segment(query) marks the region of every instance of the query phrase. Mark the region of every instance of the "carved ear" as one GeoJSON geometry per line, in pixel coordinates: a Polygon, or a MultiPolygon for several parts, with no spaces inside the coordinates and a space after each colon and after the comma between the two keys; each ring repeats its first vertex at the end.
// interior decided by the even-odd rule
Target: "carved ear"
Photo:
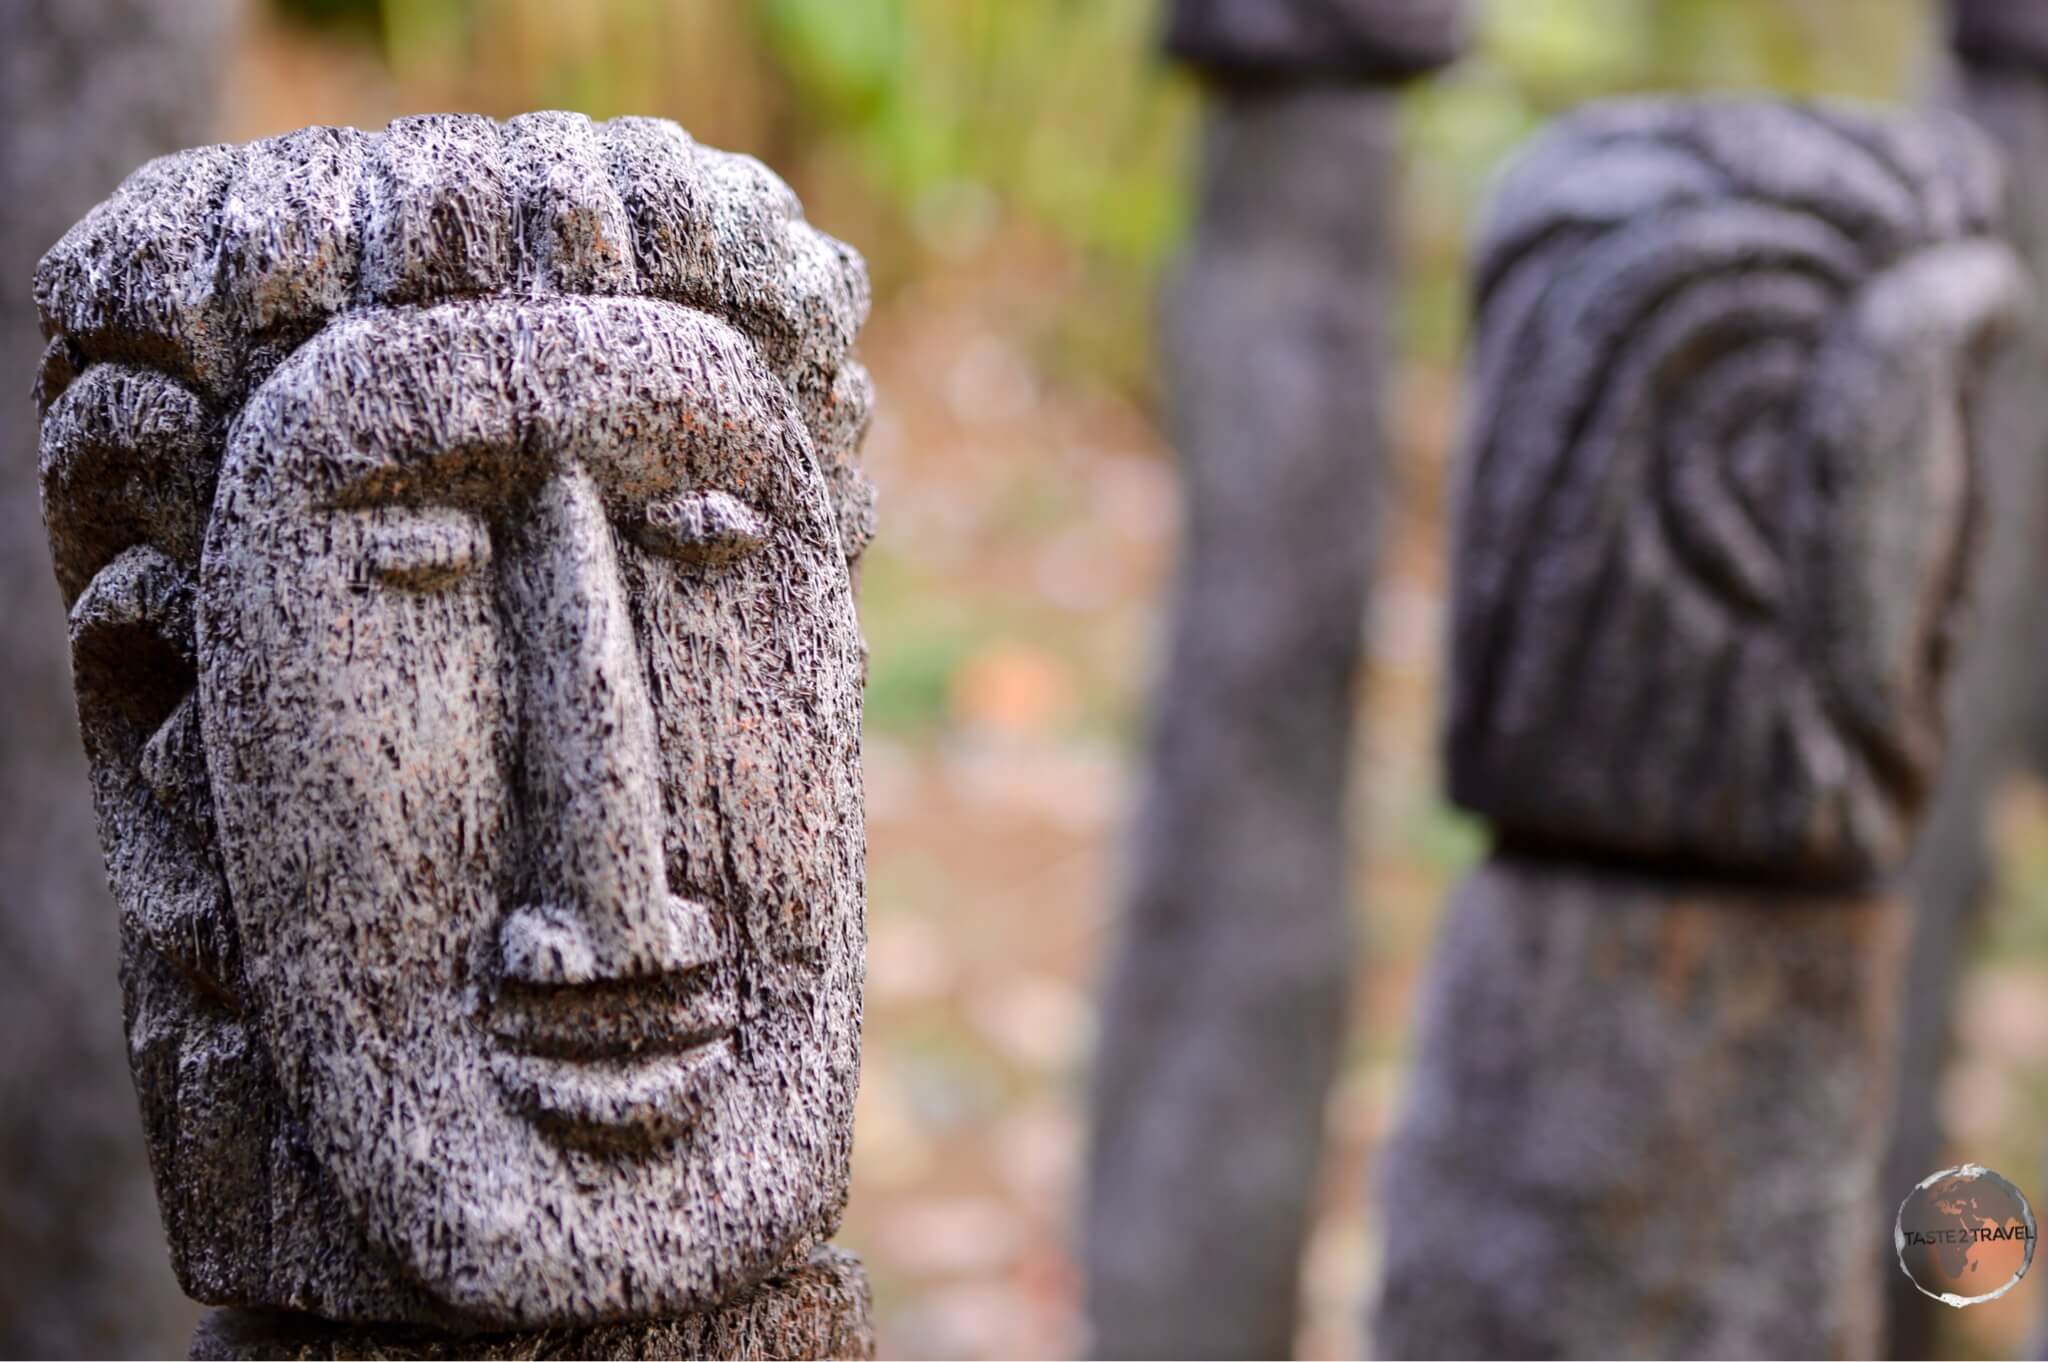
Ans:
{"type": "Polygon", "coordinates": [[[71,612],[74,681],[110,882],[125,915],[153,947],[200,988],[231,1004],[238,994],[238,946],[225,883],[215,850],[212,810],[198,721],[193,648],[194,604],[192,575],[150,547],[128,549],[95,576],[71,612]]]}
{"type": "Polygon", "coordinates": [[[67,387],[44,420],[41,467],[45,510],[60,583],[69,602],[74,681],[109,878],[126,923],[200,991],[232,1007],[238,1006],[240,968],[236,932],[217,853],[195,692],[195,569],[213,479],[209,423],[196,397],[158,373],[103,364],[67,387]]]}

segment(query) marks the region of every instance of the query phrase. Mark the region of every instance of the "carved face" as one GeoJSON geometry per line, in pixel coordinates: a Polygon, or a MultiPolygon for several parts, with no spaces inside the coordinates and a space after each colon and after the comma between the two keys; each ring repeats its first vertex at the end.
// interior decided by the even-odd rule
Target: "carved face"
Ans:
{"type": "Polygon", "coordinates": [[[203,552],[198,605],[198,693],[222,856],[263,1036],[307,1144],[374,1246],[454,1312],[496,1324],[532,1325],[682,1311],[732,1289],[830,1226],[843,1199],[858,1048],[862,834],[857,766],[861,662],[847,569],[799,414],[746,338],[718,318],[667,302],[583,297],[459,302],[351,315],[306,342],[249,400],[231,432],[203,552]]]}

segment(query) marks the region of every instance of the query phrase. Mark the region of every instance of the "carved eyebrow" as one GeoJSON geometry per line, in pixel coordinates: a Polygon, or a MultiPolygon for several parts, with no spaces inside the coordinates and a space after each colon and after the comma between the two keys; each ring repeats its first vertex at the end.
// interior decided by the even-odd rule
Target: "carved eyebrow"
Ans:
{"type": "Polygon", "coordinates": [[[455,446],[420,457],[384,458],[349,475],[322,503],[332,509],[365,509],[390,505],[442,503],[480,509],[500,503],[527,478],[540,475],[534,461],[523,449],[488,444],[455,446]]]}

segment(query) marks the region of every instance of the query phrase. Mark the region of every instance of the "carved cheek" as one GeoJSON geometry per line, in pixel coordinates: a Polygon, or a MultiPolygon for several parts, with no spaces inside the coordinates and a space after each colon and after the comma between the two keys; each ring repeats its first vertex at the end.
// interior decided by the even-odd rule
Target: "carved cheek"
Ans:
{"type": "Polygon", "coordinates": [[[348,857],[382,864],[373,896],[399,913],[427,918],[417,938],[440,972],[469,959],[496,913],[498,866],[508,851],[507,784],[511,677],[501,649],[489,573],[484,570],[430,591],[352,581],[341,612],[321,637],[322,663],[330,682],[324,699],[334,717],[332,759],[348,773],[349,798],[360,802],[370,836],[348,857]]]}
{"type": "Polygon", "coordinates": [[[217,772],[224,847],[241,917],[257,928],[251,949],[272,991],[323,972],[372,1056],[401,1013],[416,1010],[433,981],[459,987],[469,975],[496,904],[496,864],[505,844],[505,695],[488,582],[483,578],[423,593],[364,578],[360,563],[377,547],[360,515],[278,507],[258,512],[247,526],[216,541],[208,574],[208,616],[225,635],[211,657],[209,745],[224,744],[230,754],[217,772]]]}
{"type": "Polygon", "coordinates": [[[857,779],[858,676],[845,578],[788,544],[786,530],[767,551],[726,571],[690,571],[644,556],[633,569],[640,628],[662,752],[668,864],[687,892],[728,904],[743,919],[736,925],[761,952],[814,959],[824,947],[824,924],[847,891],[844,842],[860,833],[846,818],[848,782],[857,779]]]}

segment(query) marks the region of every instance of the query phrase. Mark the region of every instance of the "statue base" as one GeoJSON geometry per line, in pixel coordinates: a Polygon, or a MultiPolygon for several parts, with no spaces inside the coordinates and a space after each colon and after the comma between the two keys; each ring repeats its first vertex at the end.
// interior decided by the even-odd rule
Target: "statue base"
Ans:
{"type": "Polygon", "coordinates": [[[871,1359],[875,1354],[869,1285],[858,1258],[827,1244],[813,1251],[803,1264],[770,1278],[746,1295],[709,1312],[677,1318],[578,1328],[504,1333],[456,1334],[415,1326],[345,1324],[294,1311],[226,1307],[207,1312],[193,1335],[189,1355],[192,1359],[544,1359],[567,1358],[660,1359],[871,1359]]]}
{"type": "Polygon", "coordinates": [[[1376,1326],[1377,1354],[1388,1357],[1873,1356],[1890,1245],[1876,1196],[1888,1115],[1905,927],[1901,904],[1882,895],[1805,893],[1758,884],[1708,883],[1497,855],[1472,873],[1451,902],[1424,990],[1416,1067],[1400,1126],[1382,1157],[1383,1223],[1392,1226],[1376,1326]]]}

